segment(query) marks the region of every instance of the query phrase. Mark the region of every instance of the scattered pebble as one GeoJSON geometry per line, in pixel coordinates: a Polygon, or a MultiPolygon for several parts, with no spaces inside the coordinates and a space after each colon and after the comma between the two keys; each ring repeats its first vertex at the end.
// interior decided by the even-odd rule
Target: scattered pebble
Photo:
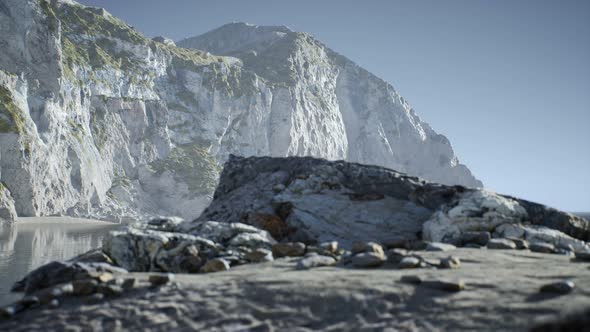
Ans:
{"type": "Polygon", "coordinates": [[[382,265],[386,260],[385,256],[383,254],[379,254],[374,252],[364,252],[353,256],[351,261],[353,266],[361,268],[365,268],[378,267],[382,265]]]}
{"type": "Polygon", "coordinates": [[[490,239],[487,244],[487,248],[490,249],[515,249],[517,248],[515,243],[511,240],[502,238],[493,238],[495,239],[490,239]]]}
{"type": "Polygon", "coordinates": [[[152,286],[158,286],[166,284],[174,280],[174,275],[172,274],[153,274],[149,276],[148,280],[152,286]]]}
{"type": "Polygon", "coordinates": [[[428,251],[446,251],[455,250],[456,248],[457,247],[451,244],[436,242],[430,242],[429,244],[428,242],[425,250],[428,251]]]}
{"type": "Polygon", "coordinates": [[[551,244],[543,242],[534,242],[529,244],[529,249],[534,252],[543,253],[554,253],[555,251],[555,246],[551,244]]]}
{"type": "Polygon", "coordinates": [[[449,257],[441,259],[440,262],[439,267],[443,268],[454,269],[458,268],[461,266],[461,262],[459,258],[453,256],[449,256],[449,257]]]}
{"type": "Polygon", "coordinates": [[[337,262],[333,257],[329,256],[317,255],[318,254],[310,256],[301,259],[297,264],[295,268],[299,270],[308,269],[316,267],[329,266],[333,265],[337,262]]]}
{"type": "Polygon", "coordinates": [[[420,267],[421,263],[421,260],[416,257],[411,256],[407,256],[400,260],[397,267],[401,269],[405,269],[414,268],[420,267]]]}
{"type": "Polygon", "coordinates": [[[569,280],[562,280],[564,281],[560,281],[544,285],[540,288],[540,292],[545,293],[550,293],[565,294],[569,293],[574,290],[575,285],[573,281],[569,280]]]}
{"type": "Polygon", "coordinates": [[[220,258],[215,258],[207,261],[201,269],[201,272],[207,273],[225,271],[230,269],[230,265],[228,261],[224,259],[220,258]]]}
{"type": "Polygon", "coordinates": [[[287,243],[277,243],[272,246],[272,251],[273,255],[277,258],[282,257],[294,257],[303,256],[305,253],[306,245],[300,242],[291,242],[287,243]]]}

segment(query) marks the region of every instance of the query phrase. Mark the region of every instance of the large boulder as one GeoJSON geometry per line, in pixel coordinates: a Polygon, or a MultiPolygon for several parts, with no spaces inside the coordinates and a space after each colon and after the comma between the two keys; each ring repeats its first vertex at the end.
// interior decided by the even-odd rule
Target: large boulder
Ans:
{"type": "Polygon", "coordinates": [[[587,220],[531,202],[478,189],[432,183],[382,167],[304,157],[273,158],[267,157],[243,157],[231,156],[225,165],[212,203],[194,223],[196,225],[209,219],[227,223],[241,222],[268,230],[279,240],[311,243],[336,240],[348,247],[355,241],[378,241],[386,243],[391,239],[402,238],[410,240],[422,238],[431,241],[455,243],[460,241],[463,233],[478,231],[492,232],[499,226],[505,224],[528,224],[553,229],[560,238],[573,238],[587,242],[590,237],[590,226],[587,220]]]}

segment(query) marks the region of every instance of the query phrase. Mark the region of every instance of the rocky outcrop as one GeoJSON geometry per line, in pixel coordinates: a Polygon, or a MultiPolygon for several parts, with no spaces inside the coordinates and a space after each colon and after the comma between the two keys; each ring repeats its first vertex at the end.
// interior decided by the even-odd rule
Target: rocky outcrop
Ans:
{"type": "Polygon", "coordinates": [[[243,24],[229,25],[194,40],[181,42],[182,47],[202,47],[204,51],[179,47],[164,37],[151,40],[102,9],[82,6],[73,1],[3,0],[0,9],[0,127],[0,179],[13,196],[16,212],[21,216],[65,214],[120,221],[142,220],[155,215],[178,215],[191,220],[200,214],[211,198],[222,163],[229,154],[282,156],[305,155],[362,162],[387,166],[443,183],[482,186],[464,166],[459,163],[448,140],[421,121],[405,100],[389,85],[323,45],[307,34],[294,32],[282,27],[256,27],[243,24]],[[214,46],[231,43],[235,49],[214,46]]]}
{"type": "Polygon", "coordinates": [[[14,201],[10,193],[6,187],[0,182],[0,225],[7,224],[11,223],[15,221],[17,217],[16,211],[14,205],[14,201]]]}
{"type": "Polygon", "coordinates": [[[346,246],[357,240],[376,240],[383,243],[393,242],[397,239],[434,241],[461,244],[463,238],[476,232],[504,234],[510,224],[523,230],[519,233],[511,232],[510,236],[574,246],[580,250],[587,248],[586,242],[590,239],[590,225],[587,220],[543,206],[520,200],[479,189],[443,185],[432,183],[385,168],[338,161],[296,157],[286,158],[253,157],[247,158],[232,156],[225,165],[212,203],[194,223],[209,220],[246,223],[268,230],[279,240],[289,240],[309,243],[337,240],[346,246]]]}

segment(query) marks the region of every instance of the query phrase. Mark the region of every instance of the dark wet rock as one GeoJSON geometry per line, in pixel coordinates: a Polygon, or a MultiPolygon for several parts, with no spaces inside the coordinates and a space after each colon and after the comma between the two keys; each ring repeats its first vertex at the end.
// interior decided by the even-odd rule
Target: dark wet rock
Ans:
{"type": "Polygon", "coordinates": [[[95,292],[98,285],[98,281],[91,279],[86,279],[82,280],[76,280],[72,282],[73,290],[74,295],[77,295],[82,296],[91,294],[95,292]]]}
{"type": "Polygon", "coordinates": [[[551,283],[544,285],[540,288],[540,292],[544,293],[548,293],[565,294],[572,292],[575,287],[575,283],[573,281],[569,280],[562,280],[564,281],[560,281],[551,283]]]}
{"type": "Polygon", "coordinates": [[[120,285],[123,290],[128,290],[132,289],[135,285],[136,281],[136,279],[132,278],[125,278],[121,284],[120,285]]]}
{"type": "Polygon", "coordinates": [[[354,267],[361,268],[372,268],[381,266],[386,260],[385,256],[381,253],[371,252],[362,252],[353,256],[351,262],[354,267]]]}
{"type": "MultiPolygon", "coordinates": [[[[119,296],[123,294],[123,290],[120,286],[112,284],[99,284],[96,289],[97,294],[98,293],[103,294],[108,297],[114,297],[119,296]]],[[[151,284],[154,285],[154,283],[151,284]]]]}
{"type": "Polygon", "coordinates": [[[169,273],[165,273],[167,274],[154,274],[150,275],[148,279],[149,283],[153,286],[160,286],[168,283],[174,280],[174,275],[169,273]]]}
{"type": "Polygon", "coordinates": [[[560,317],[551,321],[545,322],[537,325],[530,330],[530,332],[586,332],[590,330],[590,308],[586,308],[570,314],[560,317]]]}
{"type": "Polygon", "coordinates": [[[448,251],[456,249],[456,246],[455,246],[451,244],[436,242],[429,242],[426,247],[425,250],[428,251],[448,251]]]}
{"type": "Polygon", "coordinates": [[[337,262],[333,257],[329,256],[325,256],[316,254],[314,254],[307,257],[302,258],[296,265],[296,269],[301,270],[308,269],[325,266],[329,266],[333,265],[337,262]]]}
{"type": "Polygon", "coordinates": [[[206,262],[201,269],[201,272],[206,273],[218,272],[225,271],[230,269],[230,265],[228,261],[225,259],[219,258],[215,258],[206,262]]]}
{"type": "Polygon", "coordinates": [[[514,242],[508,239],[500,238],[493,238],[495,239],[490,239],[490,240],[487,244],[487,248],[490,249],[516,249],[516,246],[514,242]]]}
{"type": "Polygon", "coordinates": [[[95,293],[88,296],[84,299],[85,302],[89,304],[93,304],[98,303],[104,300],[105,299],[105,295],[101,293],[95,293]]]}
{"type": "Polygon", "coordinates": [[[450,256],[449,257],[441,259],[440,262],[439,267],[443,268],[454,269],[458,268],[461,266],[461,262],[459,258],[458,257],[450,256]]]}
{"type": "Polygon", "coordinates": [[[100,249],[94,249],[87,252],[77,256],[67,261],[69,262],[96,263],[104,263],[112,265],[114,263],[111,258],[107,255],[100,249]]]}
{"type": "Polygon", "coordinates": [[[461,242],[464,247],[467,244],[476,244],[480,246],[486,246],[488,242],[491,238],[491,236],[490,232],[465,232],[461,234],[461,242]]]}
{"type": "Polygon", "coordinates": [[[465,248],[480,249],[483,247],[481,245],[474,243],[468,243],[462,246],[465,248]]]}
{"type": "Polygon", "coordinates": [[[281,257],[295,257],[304,256],[306,249],[306,244],[299,242],[291,242],[287,243],[277,243],[272,246],[272,251],[274,256],[278,258],[281,257]]]}
{"type": "Polygon", "coordinates": [[[458,292],[465,289],[465,285],[464,281],[460,280],[434,280],[432,281],[424,281],[420,284],[426,287],[439,290],[451,292],[458,292]]]}
{"type": "Polygon", "coordinates": [[[407,250],[399,248],[395,248],[387,251],[387,258],[388,262],[395,264],[398,264],[402,259],[408,255],[408,254],[407,250]]]}
{"type": "Polygon", "coordinates": [[[534,252],[543,253],[554,253],[556,250],[555,246],[551,244],[543,242],[533,242],[529,244],[529,249],[534,252]]]}
{"type": "Polygon", "coordinates": [[[575,253],[575,258],[578,260],[589,262],[590,262],[590,251],[578,251],[576,252],[575,253]]]}

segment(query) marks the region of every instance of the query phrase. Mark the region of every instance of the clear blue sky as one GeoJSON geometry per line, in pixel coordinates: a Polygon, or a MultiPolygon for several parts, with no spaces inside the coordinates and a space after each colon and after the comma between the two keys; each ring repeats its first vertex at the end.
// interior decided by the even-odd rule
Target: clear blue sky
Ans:
{"type": "Polygon", "coordinates": [[[232,21],[242,21],[262,25],[286,25],[294,30],[308,32],[332,48],[391,83],[411,104],[419,115],[435,129],[449,138],[459,157],[488,188],[503,193],[518,196],[570,211],[590,211],[590,1],[498,0],[429,1],[263,0],[224,0],[206,1],[184,0],[83,0],[84,4],[103,7],[149,36],[164,35],[176,40],[200,34],[232,21]]]}

